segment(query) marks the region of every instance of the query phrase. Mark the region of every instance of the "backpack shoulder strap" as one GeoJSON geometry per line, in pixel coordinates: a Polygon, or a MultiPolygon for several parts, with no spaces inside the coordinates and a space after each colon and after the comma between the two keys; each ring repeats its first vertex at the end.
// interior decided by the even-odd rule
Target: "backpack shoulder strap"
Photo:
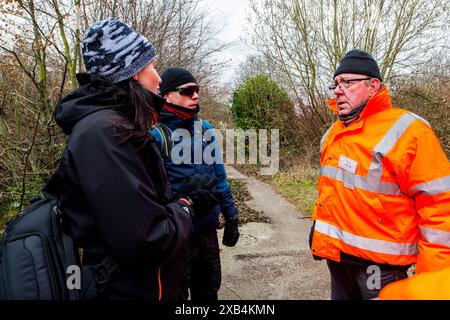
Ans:
{"type": "Polygon", "coordinates": [[[199,116],[197,121],[200,121],[202,125],[202,132],[206,131],[208,128],[206,124],[205,126],[205,122],[206,121],[202,120],[199,116]]]}
{"type": "Polygon", "coordinates": [[[216,130],[212,124],[206,120],[205,120],[198,118],[198,121],[201,121],[202,125],[203,131],[206,131],[212,129],[215,131],[216,130]]]}
{"type": "Polygon", "coordinates": [[[153,127],[158,133],[161,137],[161,142],[159,146],[160,147],[161,153],[165,159],[169,158],[169,156],[173,146],[173,142],[171,139],[172,131],[169,127],[164,124],[160,122],[158,122],[157,126],[153,127]]]}

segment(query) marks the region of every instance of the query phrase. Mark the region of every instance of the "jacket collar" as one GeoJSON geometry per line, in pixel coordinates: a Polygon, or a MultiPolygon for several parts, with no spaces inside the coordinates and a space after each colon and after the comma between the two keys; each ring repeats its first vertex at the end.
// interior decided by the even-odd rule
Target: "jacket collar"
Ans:
{"type": "Polygon", "coordinates": [[[165,109],[163,109],[160,114],[159,117],[159,121],[169,127],[169,128],[173,130],[179,128],[189,129],[194,127],[194,122],[199,120],[197,113],[193,119],[184,120],[179,117],[173,113],[165,109]]]}

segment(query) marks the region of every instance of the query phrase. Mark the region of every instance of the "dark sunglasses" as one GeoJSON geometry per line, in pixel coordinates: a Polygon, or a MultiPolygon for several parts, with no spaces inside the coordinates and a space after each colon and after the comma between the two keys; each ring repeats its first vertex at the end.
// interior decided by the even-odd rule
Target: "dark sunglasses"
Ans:
{"type": "Polygon", "coordinates": [[[187,96],[192,98],[194,94],[199,92],[199,86],[197,85],[192,85],[194,86],[182,87],[184,88],[178,87],[173,90],[173,91],[177,92],[181,95],[183,96],[187,96]]]}

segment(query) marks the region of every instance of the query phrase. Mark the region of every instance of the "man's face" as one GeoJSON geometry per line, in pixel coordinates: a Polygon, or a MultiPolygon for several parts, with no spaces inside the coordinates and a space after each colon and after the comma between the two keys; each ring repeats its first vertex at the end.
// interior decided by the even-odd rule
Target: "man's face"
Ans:
{"type": "Polygon", "coordinates": [[[183,107],[190,109],[196,109],[199,99],[198,88],[197,83],[191,82],[182,85],[178,87],[177,91],[172,91],[168,92],[165,96],[167,102],[183,107]],[[181,90],[186,89],[188,90],[181,90]]]}
{"type": "Polygon", "coordinates": [[[371,78],[365,75],[349,73],[343,73],[335,77],[334,82],[336,86],[334,92],[336,99],[337,110],[339,115],[344,116],[348,114],[359,105],[367,100],[375,93],[379,90],[380,82],[378,78],[371,78]],[[360,79],[368,79],[366,80],[358,80],[360,79]]]}

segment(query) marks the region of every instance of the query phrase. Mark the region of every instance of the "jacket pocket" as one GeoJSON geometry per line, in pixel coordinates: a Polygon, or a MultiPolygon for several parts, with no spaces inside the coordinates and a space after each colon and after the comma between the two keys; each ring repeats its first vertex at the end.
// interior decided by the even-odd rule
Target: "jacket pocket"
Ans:
{"type": "Polygon", "coordinates": [[[395,216],[390,212],[388,212],[378,197],[374,197],[371,203],[374,213],[375,219],[376,219],[375,223],[378,227],[383,229],[387,233],[392,234],[392,230],[399,232],[401,232],[400,227],[401,219],[395,216]]]}

